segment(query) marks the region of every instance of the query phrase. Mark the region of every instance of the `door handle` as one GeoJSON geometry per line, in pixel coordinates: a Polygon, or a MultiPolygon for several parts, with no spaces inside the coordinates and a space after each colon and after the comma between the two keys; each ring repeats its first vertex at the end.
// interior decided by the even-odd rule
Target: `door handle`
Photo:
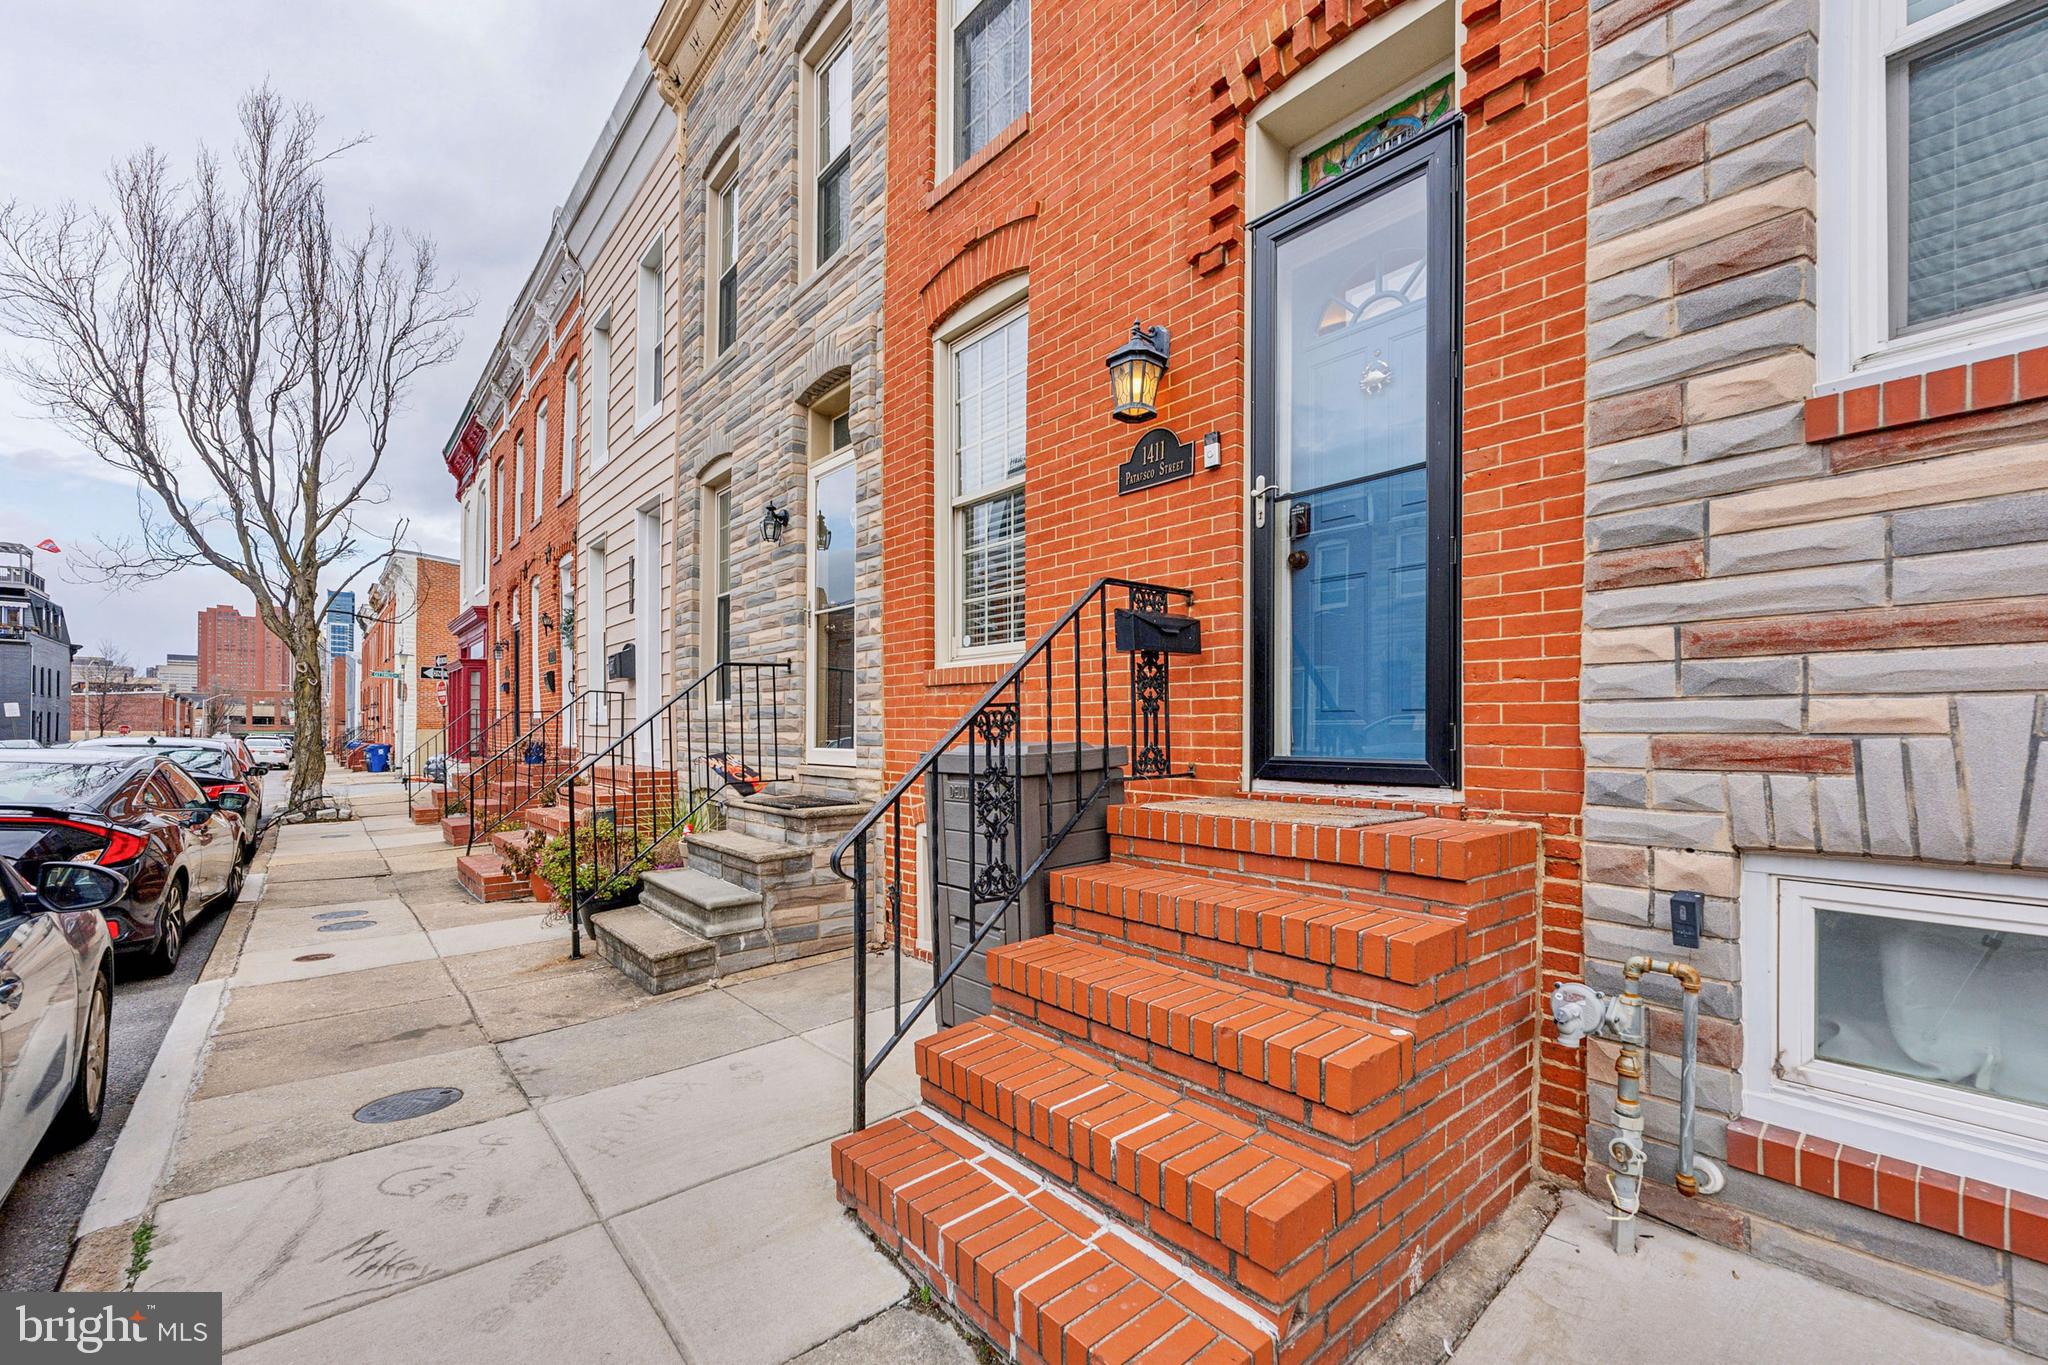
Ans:
{"type": "Polygon", "coordinates": [[[25,988],[22,980],[19,976],[9,975],[0,978],[0,1011],[10,1012],[21,1004],[25,988]]]}
{"type": "Polygon", "coordinates": [[[1252,503],[1255,528],[1262,529],[1267,525],[1268,507],[1272,501],[1291,496],[1276,485],[1269,483],[1264,475],[1260,474],[1249,491],[1249,496],[1252,503]]]}

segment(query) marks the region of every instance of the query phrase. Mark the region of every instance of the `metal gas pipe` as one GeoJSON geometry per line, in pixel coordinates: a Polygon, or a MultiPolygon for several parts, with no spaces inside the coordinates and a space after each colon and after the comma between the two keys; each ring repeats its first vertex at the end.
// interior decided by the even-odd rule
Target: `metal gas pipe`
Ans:
{"type": "Polygon", "coordinates": [[[1660,973],[1674,978],[1682,988],[1683,1039],[1680,1078],[1679,1150],[1675,1185],[1686,1197],[1717,1194],[1726,1183],[1721,1166],[1695,1153],[1695,1133],[1698,1005],[1701,979],[1696,967],[1637,955],[1625,963],[1623,992],[1612,998],[1581,982],[1562,983],[1553,990],[1549,1001],[1560,1042],[1575,1047],[1590,1035],[1619,1041],[1614,1121],[1618,1133],[1608,1150],[1613,1245],[1617,1253],[1633,1253],[1645,1163],[1642,1087],[1647,1068],[1648,1020],[1638,984],[1644,973],[1660,973]]]}

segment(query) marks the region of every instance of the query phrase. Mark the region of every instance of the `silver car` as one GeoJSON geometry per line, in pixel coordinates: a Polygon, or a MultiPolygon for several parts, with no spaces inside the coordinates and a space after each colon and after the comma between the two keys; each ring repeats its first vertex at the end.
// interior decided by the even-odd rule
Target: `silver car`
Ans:
{"type": "Polygon", "coordinates": [[[112,983],[112,943],[99,907],[113,903],[127,892],[124,876],[86,862],[43,862],[32,887],[8,860],[0,859],[0,1200],[6,1195],[37,1148],[76,1146],[99,1128],[105,1100],[112,983]]]}

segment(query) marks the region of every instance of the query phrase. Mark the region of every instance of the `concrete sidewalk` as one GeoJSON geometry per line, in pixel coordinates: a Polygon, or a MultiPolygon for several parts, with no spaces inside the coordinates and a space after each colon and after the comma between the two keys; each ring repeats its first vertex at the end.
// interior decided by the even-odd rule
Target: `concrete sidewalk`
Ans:
{"type": "MultiPolygon", "coordinates": [[[[226,1348],[237,1361],[614,1359],[767,1365],[820,1349],[819,1360],[974,1360],[954,1329],[905,1305],[910,1286],[836,1205],[826,1144],[849,1124],[852,1090],[851,966],[847,958],[730,980],[684,995],[650,999],[595,957],[568,959],[566,927],[545,925],[533,902],[480,906],[457,887],[452,849],[408,819],[397,782],[336,774],[356,820],[283,828],[268,855],[264,895],[210,973],[226,986],[150,1217],[155,1243],[137,1288],[221,1290],[226,1348]],[[357,1111],[383,1096],[460,1091],[433,1113],[365,1123],[357,1111]]],[[[869,1089],[871,1114],[908,1108],[915,1095],[914,1060],[906,1044],[869,1089]]],[[[128,1249],[126,1228],[73,1271],[103,1281],[128,1249]]]]}

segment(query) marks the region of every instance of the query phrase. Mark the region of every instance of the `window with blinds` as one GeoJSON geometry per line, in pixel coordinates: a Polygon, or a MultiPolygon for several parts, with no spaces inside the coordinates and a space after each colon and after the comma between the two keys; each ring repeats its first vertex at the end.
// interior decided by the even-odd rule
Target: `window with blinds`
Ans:
{"type": "MultiPolygon", "coordinates": [[[[2048,5],[2025,5],[1893,56],[1888,74],[1892,161],[1892,331],[1895,335],[2006,306],[2030,296],[2048,294],[2048,5]]],[[[1907,13],[1910,23],[1952,8],[1940,0],[1916,0],[1907,13]]]]}

